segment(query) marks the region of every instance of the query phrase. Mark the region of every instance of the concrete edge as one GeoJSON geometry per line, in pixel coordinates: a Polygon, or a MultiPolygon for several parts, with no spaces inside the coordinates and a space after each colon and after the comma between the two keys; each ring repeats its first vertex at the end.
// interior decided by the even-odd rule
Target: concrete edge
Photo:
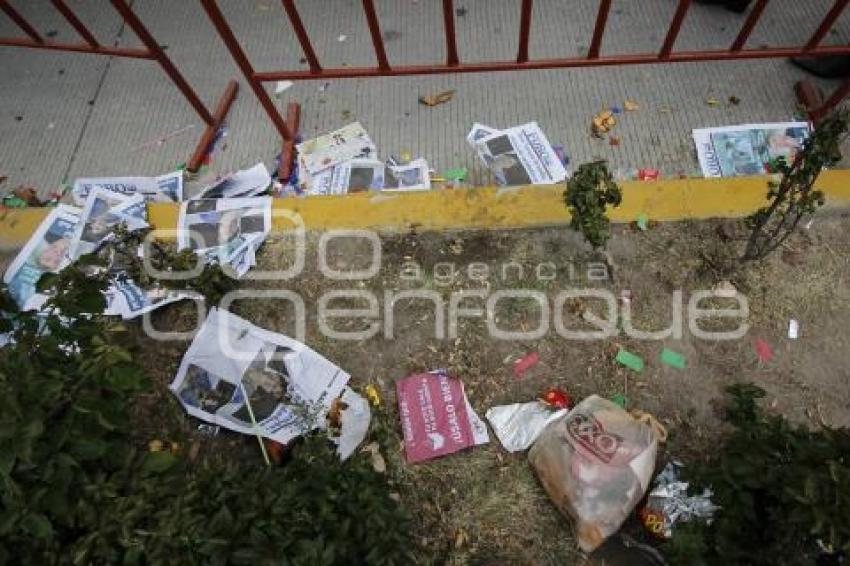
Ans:
{"type": "MultiPolygon", "coordinates": [[[[563,185],[538,185],[514,187],[484,187],[400,193],[365,193],[349,195],[274,199],[274,229],[284,230],[293,226],[292,213],[298,213],[307,230],[344,229],[372,229],[386,231],[494,228],[516,228],[564,224],[570,221],[562,197],[563,185]]],[[[610,212],[612,221],[622,223],[633,222],[642,214],[655,221],[718,218],[737,218],[749,215],[765,204],[768,176],[712,179],[696,178],[622,182],[623,200],[622,205],[610,212]]],[[[0,210],[0,249],[15,249],[24,244],[47,213],[44,207],[0,210]]],[[[817,188],[825,192],[829,208],[850,207],[850,169],[824,171],[818,179],[817,188]]],[[[149,210],[151,225],[161,229],[176,228],[179,206],[175,203],[150,203],[149,210]]]]}

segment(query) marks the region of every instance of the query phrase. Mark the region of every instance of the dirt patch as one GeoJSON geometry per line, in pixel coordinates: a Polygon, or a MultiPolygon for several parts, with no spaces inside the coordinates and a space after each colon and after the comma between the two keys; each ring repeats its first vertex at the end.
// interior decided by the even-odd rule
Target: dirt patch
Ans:
{"type": "MultiPolygon", "coordinates": [[[[710,449],[720,424],[714,408],[725,386],[737,381],[753,381],[768,391],[767,407],[798,422],[850,426],[850,384],[845,358],[850,307],[847,216],[820,216],[769,260],[732,273],[728,268],[746,232],[739,222],[687,222],[656,225],[646,232],[618,225],[609,248],[614,262],[613,277],[603,278],[606,266],[567,228],[383,235],[380,239],[381,260],[375,273],[359,281],[332,280],[321,273],[317,260],[318,234],[309,234],[302,274],[285,281],[245,281],[244,289],[289,291],[304,300],[305,342],[352,374],[354,384],[377,383],[383,391],[391,440],[387,448],[393,487],[415,515],[418,541],[442,563],[563,564],[581,562],[566,521],[558,515],[537,482],[523,454],[507,454],[493,437],[490,444],[421,465],[404,465],[395,408],[394,381],[413,372],[445,367],[462,378],[473,406],[482,415],[491,405],[532,400],[548,387],[561,387],[573,396],[626,394],[629,407],[649,411],[668,427],[671,437],[658,463],[671,456],[686,460],[710,449]],[[683,309],[682,338],[636,339],[622,331],[604,340],[566,339],[556,331],[554,314],[548,313],[548,330],[535,338],[496,339],[483,316],[462,316],[451,333],[449,317],[436,324],[435,301],[448,305],[462,293],[473,294],[458,304],[468,309],[480,308],[495,292],[524,290],[546,298],[550,312],[560,292],[588,288],[613,293],[618,313],[624,313],[623,291],[627,294],[635,328],[656,332],[670,327],[674,310],[683,309]],[[726,279],[749,299],[749,331],[738,340],[712,341],[696,337],[688,326],[688,301],[695,291],[713,289],[726,279]],[[376,335],[359,341],[331,338],[321,331],[317,305],[323,295],[334,290],[354,290],[373,295],[378,306],[376,319],[326,319],[336,332],[354,332],[381,323],[376,335]],[[613,361],[619,347],[643,356],[647,367],[639,374],[613,361]],[[539,351],[541,361],[518,380],[512,372],[512,362],[529,351],[539,351]],[[658,358],[663,346],[686,355],[688,367],[682,371],[662,364],[658,358]],[[752,345],[760,337],[775,351],[772,361],[761,362],[752,345]],[[800,322],[800,339],[789,340],[786,329],[792,316],[800,322]],[[427,290],[411,299],[398,293],[427,290]]],[[[241,450],[249,457],[258,457],[253,439],[227,434],[209,440],[198,435],[196,421],[184,416],[165,388],[174,375],[187,342],[156,343],[140,336],[140,349],[156,385],[144,405],[144,434],[185,438],[211,452],[241,450]]],[[[300,315],[290,299],[269,297],[235,302],[230,309],[264,328],[295,336],[300,315]]],[[[541,325],[541,306],[535,298],[505,299],[500,301],[492,319],[501,330],[529,332],[541,325]]],[[[373,249],[368,239],[334,240],[327,246],[326,267],[339,270],[369,270],[373,249]]],[[[586,298],[566,300],[560,315],[564,328],[594,330],[585,313],[605,316],[604,301],[586,298]]],[[[285,269],[295,258],[291,238],[275,235],[260,252],[258,270],[285,269]]],[[[157,312],[153,318],[156,328],[192,328],[195,315],[192,305],[179,305],[157,312]]],[[[347,297],[328,302],[332,308],[369,308],[369,299],[347,297]]],[[[735,329],[741,320],[703,321],[704,330],[735,329]]],[[[731,305],[712,299],[717,307],[731,305]]]]}

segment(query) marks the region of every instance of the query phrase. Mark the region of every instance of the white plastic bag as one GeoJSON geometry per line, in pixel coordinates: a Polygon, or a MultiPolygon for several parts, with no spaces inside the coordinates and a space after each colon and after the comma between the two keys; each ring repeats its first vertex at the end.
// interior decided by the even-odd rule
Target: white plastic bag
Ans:
{"type": "Polygon", "coordinates": [[[575,529],[579,546],[586,552],[592,552],[609,536],[617,531],[647,490],[653,472],[657,448],[657,442],[650,428],[634,419],[618,405],[594,395],[585,399],[565,416],[549,424],[529,451],[529,460],[545,489],[557,507],[575,522],[575,529]]]}

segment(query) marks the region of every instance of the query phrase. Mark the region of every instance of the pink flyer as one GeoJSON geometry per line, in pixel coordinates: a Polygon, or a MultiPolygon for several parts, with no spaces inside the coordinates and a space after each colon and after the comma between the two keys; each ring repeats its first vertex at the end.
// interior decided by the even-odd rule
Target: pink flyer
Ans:
{"type": "Polygon", "coordinates": [[[443,370],[428,373],[414,374],[396,382],[400,417],[404,438],[407,463],[416,463],[459,451],[477,443],[469,413],[471,409],[468,405],[460,379],[448,376],[443,370]]]}

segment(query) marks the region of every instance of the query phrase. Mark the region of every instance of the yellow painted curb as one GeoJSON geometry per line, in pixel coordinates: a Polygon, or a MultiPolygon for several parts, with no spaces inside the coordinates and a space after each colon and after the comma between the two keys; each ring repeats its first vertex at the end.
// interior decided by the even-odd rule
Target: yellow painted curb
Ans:
{"type": "MultiPolygon", "coordinates": [[[[485,187],[402,193],[367,193],[338,196],[274,199],[274,209],[299,213],[307,229],[362,228],[389,230],[404,230],[414,227],[420,230],[479,228],[509,228],[564,224],[570,220],[562,200],[563,186],[537,186],[504,188],[485,187]]],[[[624,197],[622,205],[610,212],[614,222],[631,222],[644,213],[651,220],[665,221],[686,219],[731,218],[749,215],[765,203],[767,176],[718,179],[673,179],[650,182],[626,181],[621,183],[624,197]]],[[[0,214],[0,248],[17,248],[25,242],[46,213],[45,209],[10,209],[0,214]]],[[[850,207],[850,169],[825,171],[820,177],[816,186],[827,194],[827,204],[832,207],[850,207]]],[[[149,207],[150,222],[157,228],[174,229],[177,223],[178,205],[170,203],[152,203],[149,207]]],[[[281,215],[275,218],[275,229],[288,229],[292,223],[281,215]]]]}

